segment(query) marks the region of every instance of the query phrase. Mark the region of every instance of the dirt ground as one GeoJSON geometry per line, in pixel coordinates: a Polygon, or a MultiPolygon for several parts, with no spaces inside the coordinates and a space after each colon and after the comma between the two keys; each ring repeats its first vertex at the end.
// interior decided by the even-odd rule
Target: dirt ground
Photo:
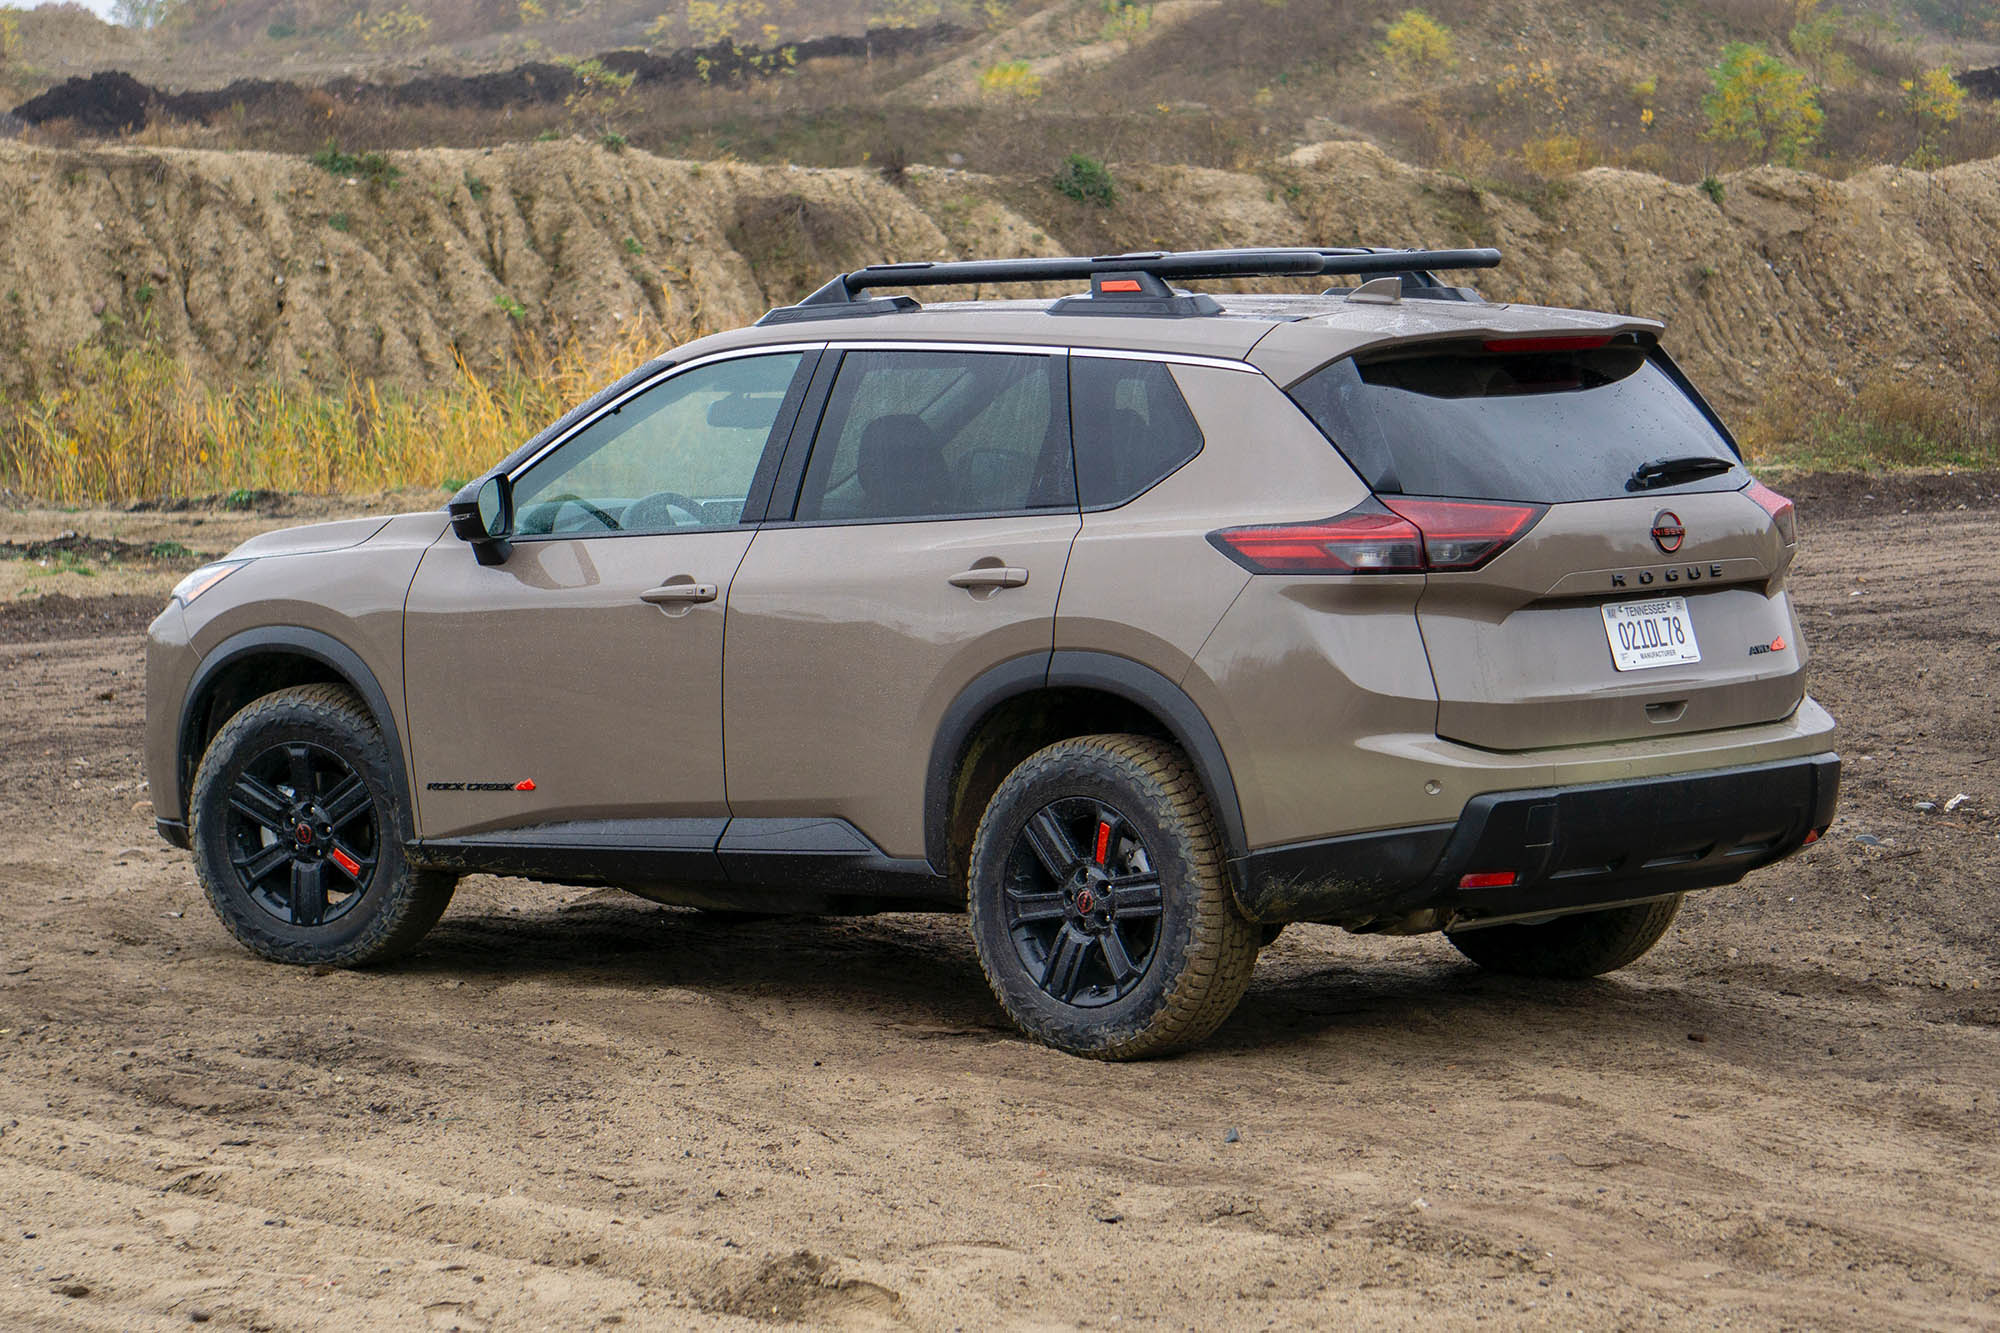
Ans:
{"type": "MultiPolygon", "coordinates": [[[[153,838],[137,752],[143,697],[139,636],[173,571],[17,574],[0,613],[0,1326],[48,1329],[698,1327],[1248,1327],[1252,1326],[1991,1327],[2000,1316],[2000,770],[1995,767],[2000,577],[1991,553],[2000,475],[1921,480],[1794,479],[1807,534],[1795,584],[1815,654],[1816,693],[1841,719],[1848,776],[1841,817],[1820,846],[1739,886],[1692,897],[1665,943],[1630,969],[1592,984],[1529,983],[1480,975],[1437,937],[1383,941],[1294,926],[1267,952],[1241,1010],[1204,1049],[1172,1061],[1106,1068],[1014,1038],[984,987],[961,919],[911,916],[734,924],[618,895],[470,879],[418,957],[361,973],[269,966],[244,953],[212,918],[184,855],[153,838]]],[[[212,515],[59,515],[0,512],[0,540],[45,542],[58,532],[208,550],[212,515]]]]}

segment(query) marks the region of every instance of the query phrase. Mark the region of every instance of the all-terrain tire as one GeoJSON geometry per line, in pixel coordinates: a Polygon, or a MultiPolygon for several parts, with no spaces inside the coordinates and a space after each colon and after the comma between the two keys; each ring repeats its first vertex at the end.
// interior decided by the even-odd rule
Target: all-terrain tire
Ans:
{"type": "Polygon", "coordinates": [[[284,963],[356,966],[386,961],[411,949],[439,919],[452,897],[457,878],[447,873],[416,869],[405,858],[403,832],[409,825],[404,794],[393,779],[386,742],[365,706],[350,690],[330,683],[283,689],[255,700],[232,717],[210,742],[196,773],[190,797],[190,832],[198,877],[218,917],[244,945],[265,958],[284,963]],[[318,863],[312,909],[301,910],[295,863],[309,865],[318,863]],[[320,802],[334,797],[342,786],[348,789],[328,818],[341,820],[341,828],[321,834],[320,802]],[[302,843],[274,836],[273,826],[292,824],[310,836],[302,843]],[[262,880],[250,880],[247,873],[268,860],[273,867],[262,880]],[[308,769],[292,769],[293,755],[306,754],[308,769]],[[306,781],[284,781],[304,770],[306,781]],[[358,876],[343,869],[343,863],[359,867],[358,876]]]}
{"type": "MultiPolygon", "coordinates": [[[[999,1003],[1027,1035],[1069,1053],[1100,1059],[1132,1059],[1162,1055],[1203,1041],[1230,1015],[1247,987],[1258,951],[1260,928],[1239,914],[1229,887],[1223,843],[1207,798],[1187,762],[1173,746],[1144,736],[1106,734],[1068,739],[1034,753],[1004,778],[984,813],[972,846],[968,875],[971,931],[983,970],[999,1003]],[[1095,955],[1108,980],[1088,1004],[1058,998],[1037,975],[1017,936],[1046,928],[1017,920],[1029,879],[1045,861],[1027,840],[1030,820],[1080,803],[1096,803],[1117,818],[1126,874],[1096,884],[1116,903],[1130,889],[1134,906],[1115,929],[1150,942],[1142,963],[1118,944],[1124,962],[1137,966],[1119,983],[1107,944],[1095,955]],[[1147,878],[1157,881],[1157,893],[1144,888],[1147,878]]],[[[1101,832],[1093,849],[1086,824],[1084,840],[1075,848],[1105,872],[1108,837],[1101,832]]]]}
{"type": "Polygon", "coordinates": [[[1465,957],[1489,970],[1523,976],[1578,979],[1593,977],[1626,966],[1646,953],[1663,936],[1676,915],[1682,897],[1678,895],[1657,901],[1564,916],[1542,924],[1498,926],[1448,934],[1448,939],[1465,957]]]}

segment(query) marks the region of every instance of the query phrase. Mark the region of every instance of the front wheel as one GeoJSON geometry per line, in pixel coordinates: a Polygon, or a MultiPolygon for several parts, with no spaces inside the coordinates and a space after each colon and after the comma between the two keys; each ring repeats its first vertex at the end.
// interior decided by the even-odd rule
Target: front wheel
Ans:
{"type": "Polygon", "coordinates": [[[1448,934],[1447,938],[1465,957],[1489,970],[1534,977],[1578,979],[1591,978],[1627,965],[1646,953],[1662,937],[1676,915],[1681,898],[1677,895],[1655,901],[1564,916],[1541,924],[1503,925],[1448,934]]]}
{"type": "Polygon", "coordinates": [[[1228,885],[1223,848],[1207,798],[1181,754],[1161,741],[1135,735],[1096,735],[1060,742],[1033,754],[1002,781],[980,822],[968,868],[971,929],[982,967],[1000,1004],[1027,1035],[1074,1054],[1104,1059],[1130,1059],[1163,1054],[1206,1039],[1227,1017],[1248,987],[1261,931],[1238,913],[1228,885]]]}
{"type": "Polygon", "coordinates": [[[453,876],[411,867],[401,842],[402,795],[392,779],[385,740],[361,701],[339,685],[316,684],[273,692],[249,704],[218,731],[203,757],[190,794],[191,838],[199,879],[219,918],[245,946],[273,961],[353,966],[386,960],[412,948],[441,916],[456,886],[453,876]]]}

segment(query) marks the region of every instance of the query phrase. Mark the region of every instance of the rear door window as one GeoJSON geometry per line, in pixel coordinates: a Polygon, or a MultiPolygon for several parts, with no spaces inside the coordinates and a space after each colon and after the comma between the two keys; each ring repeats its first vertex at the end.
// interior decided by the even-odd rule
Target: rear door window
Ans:
{"type": "Polygon", "coordinates": [[[1639,344],[1532,351],[1494,351],[1481,344],[1451,344],[1401,354],[1336,361],[1293,386],[1290,394],[1375,491],[1383,493],[1549,503],[1742,488],[1750,479],[1732,446],[1662,357],[1639,344]]]}
{"type": "Polygon", "coordinates": [[[1204,444],[1202,433],[1166,366],[1161,363],[1095,356],[1080,352],[1071,356],[1070,378],[1078,493],[1083,509],[1103,509],[1121,505],[1145,492],[1197,455],[1204,444]]]}
{"type": "Polygon", "coordinates": [[[796,515],[801,522],[872,521],[958,517],[1076,507],[1065,397],[1060,391],[1060,359],[1049,355],[943,351],[853,351],[843,356],[807,465],[796,515]]]}

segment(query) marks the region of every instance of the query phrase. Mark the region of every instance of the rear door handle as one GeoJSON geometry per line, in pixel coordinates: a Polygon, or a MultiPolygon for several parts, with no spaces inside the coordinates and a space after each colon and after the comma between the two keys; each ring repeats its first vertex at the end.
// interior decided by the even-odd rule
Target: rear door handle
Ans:
{"type": "Polygon", "coordinates": [[[712,602],[718,597],[717,585],[705,583],[682,582],[665,584],[643,591],[640,595],[640,600],[657,605],[670,605],[712,602]]]}
{"type": "Polygon", "coordinates": [[[998,566],[978,566],[951,576],[948,581],[955,586],[968,589],[995,588],[1011,588],[1025,585],[1029,580],[1029,572],[1026,568],[998,566]]]}

